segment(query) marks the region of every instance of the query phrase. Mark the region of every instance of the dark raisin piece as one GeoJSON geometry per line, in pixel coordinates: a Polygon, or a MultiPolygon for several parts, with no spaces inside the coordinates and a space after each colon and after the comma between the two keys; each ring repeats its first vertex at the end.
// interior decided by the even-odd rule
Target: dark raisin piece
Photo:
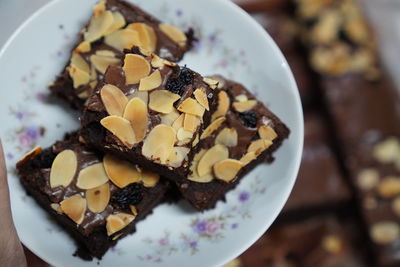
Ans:
{"type": "Polygon", "coordinates": [[[182,95],[183,93],[183,89],[184,85],[180,79],[178,78],[170,78],[167,83],[166,85],[166,89],[171,92],[177,94],[182,95]]]}
{"type": "Polygon", "coordinates": [[[140,203],[143,198],[143,186],[140,184],[136,183],[132,183],[125,187],[114,193],[112,197],[112,203],[116,205],[122,209],[128,209],[130,204],[131,205],[135,205],[139,203],[140,203]]]}
{"type": "Polygon", "coordinates": [[[189,85],[193,83],[194,76],[191,70],[185,67],[183,67],[180,71],[179,78],[185,85],[189,85]]]}
{"type": "Polygon", "coordinates": [[[239,114],[240,119],[242,120],[245,126],[251,128],[255,128],[257,125],[257,116],[255,111],[249,110],[251,111],[247,111],[240,113],[239,114]]]}

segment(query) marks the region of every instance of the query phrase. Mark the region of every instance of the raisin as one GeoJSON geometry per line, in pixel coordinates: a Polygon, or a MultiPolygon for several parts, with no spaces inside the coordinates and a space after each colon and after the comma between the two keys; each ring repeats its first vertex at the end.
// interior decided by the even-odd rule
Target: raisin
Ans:
{"type": "Polygon", "coordinates": [[[193,83],[194,76],[191,70],[185,67],[184,67],[180,69],[178,76],[174,78],[170,78],[167,83],[166,88],[169,91],[176,94],[182,95],[184,90],[183,91],[184,87],[193,83]]]}
{"type": "Polygon", "coordinates": [[[122,209],[128,209],[130,204],[131,205],[135,205],[139,203],[140,203],[143,198],[143,186],[140,184],[136,183],[132,183],[113,194],[112,199],[112,203],[121,208],[122,209]]]}
{"type": "Polygon", "coordinates": [[[180,71],[179,78],[185,85],[189,85],[193,83],[194,76],[191,70],[185,67],[183,67],[180,71]]]}
{"type": "Polygon", "coordinates": [[[257,125],[257,116],[255,111],[249,110],[251,111],[247,111],[240,113],[239,114],[240,119],[242,120],[245,126],[251,128],[255,128],[257,125]]]}

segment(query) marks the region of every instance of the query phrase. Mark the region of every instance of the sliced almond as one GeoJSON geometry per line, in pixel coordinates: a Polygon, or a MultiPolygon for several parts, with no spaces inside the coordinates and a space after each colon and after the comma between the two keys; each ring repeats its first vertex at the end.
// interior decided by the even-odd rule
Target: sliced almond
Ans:
{"type": "Polygon", "coordinates": [[[244,102],[248,101],[248,97],[244,94],[242,94],[235,97],[236,102],[237,101],[240,102],[244,102]]]}
{"type": "MultiPolygon", "coordinates": [[[[147,187],[154,187],[158,182],[160,178],[159,174],[145,170],[142,170],[142,181],[144,186],[147,187]]],[[[135,214],[134,212],[133,214],[135,214]]]]}
{"type": "Polygon", "coordinates": [[[91,55],[90,58],[90,60],[92,64],[96,69],[98,71],[103,74],[104,74],[109,66],[119,65],[120,61],[118,58],[101,56],[97,55],[91,55]]]}
{"type": "Polygon", "coordinates": [[[94,212],[95,213],[99,213],[104,211],[108,204],[110,199],[110,188],[109,183],[105,183],[105,184],[95,188],[87,190],[86,193],[87,205],[90,211],[94,212]]]}
{"type": "Polygon", "coordinates": [[[368,191],[374,189],[379,183],[379,173],[376,169],[372,168],[367,168],[369,169],[364,169],[358,173],[357,178],[357,187],[364,191],[368,191]]]}
{"type": "Polygon", "coordinates": [[[149,97],[149,105],[150,109],[154,110],[154,111],[162,113],[167,114],[173,111],[174,109],[173,105],[176,101],[180,99],[180,96],[171,92],[167,90],[157,90],[153,92],[152,92],[149,97]]]}
{"type": "Polygon", "coordinates": [[[131,149],[136,143],[136,139],[135,134],[133,130],[129,121],[128,120],[118,116],[113,115],[104,118],[100,121],[101,125],[111,132],[114,135],[126,146],[131,149]]]}
{"type": "MultiPolygon", "coordinates": [[[[173,111],[167,114],[160,114],[161,122],[163,124],[170,126],[179,118],[180,114],[174,107],[173,111]]],[[[182,127],[182,125],[181,124],[178,128],[178,129],[182,127]]]]}
{"type": "Polygon", "coordinates": [[[53,210],[54,210],[59,214],[63,214],[63,211],[61,209],[60,204],[56,203],[53,203],[50,205],[53,210]]]}
{"type": "Polygon", "coordinates": [[[152,160],[165,164],[167,160],[173,149],[176,139],[176,131],[170,126],[160,124],[153,128],[144,141],[142,148],[142,154],[146,157],[152,160]]]}
{"type": "Polygon", "coordinates": [[[163,23],[159,25],[159,29],[172,40],[180,46],[182,47],[186,46],[187,38],[186,36],[181,30],[174,26],[167,24],[163,23]]]}
{"type": "Polygon", "coordinates": [[[42,153],[42,148],[39,146],[37,146],[32,149],[32,150],[27,153],[18,161],[17,166],[18,167],[25,163],[26,162],[31,160],[42,153]]]}
{"type": "Polygon", "coordinates": [[[100,16],[102,14],[106,11],[106,1],[104,0],[100,0],[93,8],[93,15],[96,17],[100,16]]]}
{"type": "Polygon", "coordinates": [[[265,125],[263,125],[259,127],[258,132],[261,139],[273,141],[278,136],[274,129],[272,127],[265,125]]]}
{"type": "Polygon", "coordinates": [[[181,114],[173,123],[172,126],[176,132],[181,128],[185,127],[184,126],[184,122],[185,114],[181,114]]]}
{"type": "Polygon", "coordinates": [[[239,102],[235,102],[234,101],[233,106],[237,112],[243,112],[248,111],[252,109],[257,105],[257,101],[255,100],[247,100],[249,101],[239,102]]]}
{"type": "Polygon", "coordinates": [[[77,68],[86,73],[88,73],[90,72],[90,68],[88,63],[85,60],[79,53],[73,52],[72,54],[71,61],[71,65],[75,66],[77,68]]]}
{"type": "Polygon", "coordinates": [[[109,180],[104,168],[103,163],[97,163],[92,165],[81,170],[78,176],[77,180],[76,185],[78,188],[87,190],[88,189],[92,189],[99,186],[104,184],[109,180]]]}
{"type": "Polygon", "coordinates": [[[126,106],[128,102],[128,100],[124,93],[117,87],[113,85],[109,84],[107,84],[103,86],[103,87],[100,91],[100,95],[103,103],[109,115],[111,115],[122,116],[124,112],[126,106]]]}
{"type": "Polygon", "coordinates": [[[139,83],[139,81],[143,78],[148,76],[151,70],[151,67],[148,61],[143,57],[139,55],[132,54],[128,54],[125,56],[123,69],[125,73],[126,79],[126,84],[134,84],[139,83]]]}
{"type": "Polygon", "coordinates": [[[220,117],[225,116],[229,109],[230,105],[230,101],[229,97],[225,91],[220,91],[218,95],[218,105],[217,110],[213,113],[212,117],[212,121],[213,121],[220,117]]]}
{"type": "Polygon", "coordinates": [[[199,160],[198,168],[197,166],[197,171],[199,176],[203,176],[207,174],[212,173],[212,169],[215,163],[229,158],[229,153],[228,148],[222,145],[216,145],[204,153],[203,157],[199,160]]]}
{"type": "Polygon", "coordinates": [[[232,159],[227,159],[216,163],[213,167],[215,176],[217,178],[226,182],[229,182],[235,179],[236,176],[240,170],[244,165],[241,161],[236,160],[232,159]]]}
{"type": "Polygon", "coordinates": [[[199,143],[200,139],[198,134],[196,134],[194,141],[192,143],[192,147],[194,147],[199,143]]]}
{"type": "Polygon", "coordinates": [[[60,203],[60,207],[63,213],[67,215],[73,221],[78,224],[81,224],[84,218],[85,213],[87,208],[87,203],[86,199],[81,196],[80,194],[77,194],[73,196],[64,200],[60,203]]]}
{"type": "Polygon", "coordinates": [[[157,37],[155,32],[153,28],[150,26],[144,23],[132,23],[127,26],[127,28],[132,29],[138,32],[141,44],[141,47],[151,52],[155,52],[157,44],[157,37]]]}
{"type": "Polygon", "coordinates": [[[206,78],[208,77],[204,78],[203,77],[203,81],[211,87],[209,88],[216,89],[218,87],[218,83],[220,83],[216,80],[211,78],[206,78]]]}
{"type": "Polygon", "coordinates": [[[237,146],[238,140],[238,134],[235,128],[225,128],[219,132],[216,138],[215,143],[216,144],[220,144],[224,145],[228,147],[233,147],[237,146]]]}
{"type": "Polygon", "coordinates": [[[214,179],[214,175],[211,173],[207,174],[203,176],[199,176],[197,169],[199,161],[203,156],[206,152],[206,150],[204,149],[202,149],[195,155],[190,166],[190,169],[191,173],[188,177],[188,180],[201,183],[206,183],[210,182],[214,179]]]}
{"type": "Polygon", "coordinates": [[[51,188],[56,188],[54,187],[60,186],[67,187],[72,181],[75,175],[77,170],[78,162],[76,154],[73,150],[64,150],[56,156],[52,164],[50,175],[50,184],[51,188]]]}
{"type": "Polygon", "coordinates": [[[172,152],[169,157],[167,161],[168,165],[176,168],[181,166],[188,153],[190,152],[190,149],[185,147],[174,147],[172,152]]]}
{"type": "Polygon", "coordinates": [[[129,95],[128,98],[129,100],[134,98],[136,97],[141,99],[146,105],[148,104],[149,96],[148,92],[144,91],[138,91],[136,90],[133,94],[129,95]]]}
{"type": "Polygon", "coordinates": [[[200,139],[204,139],[211,135],[215,131],[219,128],[226,119],[225,117],[220,117],[211,123],[203,132],[200,139]]]}
{"type": "Polygon", "coordinates": [[[177,132],[177,140],[180,141],[187,141],[184,144],[188,143],[192,138],[193,136],[193,132],[187,131],[183,129],[185,128],[180,128],[177,132]]]}
{"type": "Polygon", "coordinates": [[[112,214],[107,217],[106,222],[106,227],[108,236],[110,236],[126,227],[127,226],[135,219],[135,216],[133,215],[128,214],[124,213],[120,213],[116,214],[112,214]]]}
{"type": "Polygon", "coordinates": [[[120,12],[116,11],[114,12],[112,12],[113,18],[113,22],[110,26],[105,32],[104,35],[107,35],[112,33],[120,29],[126,25],[126,22],[124,17],[120,12]]]}
{"type": "Polygon", "coordinates": [[[400,226],[394,221],[381,221],[383,222],[378,222],[373,225],[372,226],[370,230],[370,234],[373,241],[379,244],[388,244],[399,238],[400,234],[400,226]]]}
{"type": "Polygon", "coordinates": [[[136,141],[137,143],[141,142],[144,138],[147,132],[148,122],[148,111],[147,106],[143,101],[143,100],[137,97],[131,99],[126,106],[124,114],[124,118],[130,121],[132,127],[134,132],[136,141]]]}
{"type": "Polygon", "coordinates": [[[152,90],[160,86],[162,82],[162,80],[161,75],[159,70],[156,70],[150,75],[141,79],[140,82],[139,87],[139,91],[147,91],[152,90]]]}
{"type": "Polygon", "coordinates": [[[146,57],[150,57],[152,56],[152,52],[151,52],[148,50],[142,47],[137,47],[139,48],[139,52],[144,56],[146,57]]]}
{"type": "Polygon", "coordinates": [[[208,111],[209,111],[209,104],[205,88],[200,88],[202,89],[197,89],[194,91],[194,95],[197,101],[208,111]]]}
{"type": "Polygon", "coordinates": [[[104,43],[111,47],[112,47],[117,50],[122,51],[125,49],[130,49],[134,46],[140,46],[140,43],[139,34],[135,31],[128,29],[121,29],[123,30],[118,30],[106,36],[104,40],[104,43]]]}
{"type": "Polygon", "coordinates": [[[79,53],[86,53],[90,51],[91,49],[91,43],[87,41],[85,41],[81,42],[75,49],[74,52],[79,53]]]}
{"type": "Polygon", "coordinates": [[[95,81],[97,86],[97,73],[96,69],[92,64],[90,72],[90,79],[91,81],[95,81]]]}
{"type": "Polygon", "coordinates": [[[81,99],[87,99],[90,95],[88,90],[84,90],[84,91],[78,94],[78,97],[81,99]]]}
{"type": "MultiPolygon", "coordinates": [[[[98,81],[93,81],[89,83],[90,88],[93,90],[97,87],[98,81]]],[[[86,98],[90,96],[90,92],[86,92],[88,93],[88,96],[86,98]]]]}
{"type": "Polygon", "coordinates": [[[252,161],[256,159],[259,154],[254,151],[246,153],[243,157],[239,160],[245,165],[246,165],[252,161]]]}
{"type": "Polygon", "coordinates": [[[252,142],[249,146],[247,152],[254,152],[257,154],[258,154],[264,151],[272,145],[272,142],[268,140],[259,139],[252,142]]]}
{"type": "Polygon", "coordinates": [[[123,188],[130,184],[139,182],[142,178],[141,172],[132,164],[128,162],[115,157],[107,153],[104,157],[103,162],[106,173],[110,180],[119,188],[123,188]]]}
{"type": "Polygon", "coordinates": [[[116,56],[115,52],[111,51],[112,50],[103,49],[101,50],[97,50],[95,54],[100,56],[107,57],[116,57],[116,56]]]}
{"type": "Polygon", "coordinates": [[[172,66],[176,66],[177,64],[161,58],[156,55],[152,55],[152,57],[151,64],[153,68],[161,68],[165,66],[163,65],[172,66]]]}
{"type": "Polygon", "coordinates": [[[73,86],[74,88],[78,88],[81,86],[88,84],[90,81],[90,74],[81,70],[74,65],[70,65],[68,69],[69,74],[73,81],[73,86]]]}
{"type": "Polygon", "coordinates": [[[384,198],[388,198],[396,196],[400,194],[400,177],[389,176],[382,179],[377,188],[379,194],[384,198]]]}
{"type": "Polygon", "coordinates": [[[189,114],[194,115],[201,117],[203,117],[204,111],[205,113],[205,108],[198,102],[195,99],[191,98],[187,98],[179,105],[177,109],[182,112],[189,114]]]}
{"type": "Polygon", "coordinates": [[[132,205],[129,206],[131,211],[134,216],[137,216],[138,214],[138,212],[136,206],[132,205]]]}
{"type": "Polygon", "coordinates": [[[200,126],[201,122],[200,118],[194,115],[189,114],[185,114],[184,119],[183,126],[185,131],[188,131],[193,133],[196,132],[197,128],[200,126]]]}
{"type": "Polygon", "coordinates": [[[100,14],[100,15],[92,17],[86,32],[84,32],[84,40],[87,41],[92,42],[102,37],[110,27],[113,23],[114,17],[113,19],[113,15],[111,11],[105,11],[100,14]]]}

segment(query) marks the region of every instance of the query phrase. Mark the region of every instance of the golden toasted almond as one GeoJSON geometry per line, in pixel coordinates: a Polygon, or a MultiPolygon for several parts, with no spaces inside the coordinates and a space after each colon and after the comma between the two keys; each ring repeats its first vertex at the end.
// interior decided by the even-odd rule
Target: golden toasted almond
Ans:
{"type": "Polygon", "coordinates": [[[194,147],[199,143],[200,139],[198,134],[196,133],[194,141],[192,143],[192,147],[194,147]]]}
{"type": "Polygon", "coordinates": [[[390,176],[388,177],[386,177],[381,180],[377,188],[379,194],[384,198],[388,198],[396,196],[400,194],[400,177],[390,176]]]}
{"type": "Polygon", "coordinates": [[[143,57],[139,55],[132,54],[128,54],[125,56],[123,68],[126,78],[126,84],[134,84],[139,83],[141,79],[148,76],[151,70],[151,67],[148,61],[143,57]]]}
{"type": "Polygon", "coordinates": [[[163,24],[159,24],[159,29],[172,40],[180,46],[182,47],[186,46],[187,38],[186,36],[181,30],[174,26],[168,24],[162,23],[163,24]]]}
{"type": "Polygon", "coordinates": [[[257,105],[257,101],[255,100],[247,100],[249,101],[239,102],[235,102],[234,101],[233,106],[237,112],[243,112],[248,111],[252,109],[257,105]]]}
{"type": "Polygon", "coordinates": [[[73,86],[75,89],[81,86],[88,84],[90,81],[90,74],[81,70],[74,65],[70,65],[68,69],[69,74],[73,81],[73,86]]]}
{"type": "Polygon", "coordinates": [[[88,90],[84,90],[84,91],[78,94],[78,97],[81,99],[87,99],[90,95],[88,90]]]}
{"type": "Polygon", "coordinates": [[[324,237],[322,241],[322,245],[324,249],[331,253],[336,254],[340,253],[342,250],[342,243],[341,239],[337,236],[333,235],[328,235],[324,237]]]}
{"type": "Polygon", "coordinates": [[[222,144],[228,147],[233,147],[237,146],[238,140],[238,134],[235,128],[225,128],[219,132],[216,138],[215,143],[216,144],[222,144]]]}
{"type": "Polygon", "coordinates": [[[137,216],[138,212],[136,206],[132,205],[129,206],[131,211],[134,216],[137,216]]]}
{"type": "Polygon", "coordinates": [[[152,56],[152,52],[147,50],[148,49],[146,49],[142,47],[138,47],[139,51],[142,55],[146,57],[150,57],[152,56]]]}
{"type": "Polygon", "coordinates": [[[247,152],[253,152],[253,150],[257,154],[261,153],[272,145],[272,141],[260,139],[258,140],[252,141],[252,142],[249,146],[247,152]]]}
{"type": "Polygon", "coordinates": [[[149,105],[150,109],[154,110],[154,111],[162,113],[167,114],[173,111],[174,110],[174,106],[173,105],[176,101],[180,99],[180,96],[171,92],[167,90],[157,90],[155,91],[150,93],[149,100],[149,105]]]}
{"type": "Polygon", "coordinates": [[[179,105],[177,109],[182,112],[189,114],[194,115],[201,117],[203,117],[204,111],[205,113],[205,108],[198,102],[195,99],[191,98],[187,98],[179,105]]]}
{"type": "Polygon", "coordinates": [[[94,88],[95,89],[97,87],[98,81],[93,81],[89,83],[89,85],[92,90],[91,92],[88,92],[88,96],[90,96],[90,95],[94,88]]]}
{"type": "Polygon", "coordinates": [[[278,136],[274,129],[272,127],[265,125],[263,125],[259,127],[258,132],[261,139],[273,141],[278,136]]]}
{"type": "Polygon", "coordinates": [[[122,51],[125,49],[130,49],[134,46],[140,46],[140,43],[139,34],[135,31],[128,29],[122,29],[114,32],[106,36],[105,35],[104,41],[108,46],[112,47],[117,50],[122,51]]]}
{"type": "Polygon", "coordinates": [[[147,91],[152,90],[160,86],[162,82],[162,80],[161,75],[159,70],[157,70],[150,74],[149,76],[145,77],[140,80],[139,89],[139,91],[147,91]]]}
{"type": "Polygon", "coordinates": [[[85,213],[87,208],[87,203],[86,199],[81,196],[80,194],[76,194],[71,197],[64,200],[60,203],[60,207],[63,213],[67,215],[71,220],[78,224],[81,224],[84,218],[85,213]]]}
{"type": "Polygon", "coordinates": [[[76,185],[78,188],[87,190],[88,189],[92,189],[101,185],[105,184],[109,179],[106,173],[104,168],[103,163],[97,163],[92,165],[81,170],[78,176],[77,180],[76,185]]]}
{"type": "Polygon", "coordinates": [[[142,181],[144,186],[147,187],[154,187],[158,182],[160,178],[159,174],[145,170],[142,170],[142,181]]]}
{"type": "Polygon", "coordinates": [[[202,158],[200,159],[197,167],[197,171],[199,176],[203,176],[207,174],[212,173],[212,169],[214,165],[218,162],[229,158],[229,153],[228,148],[222,145],[219,144],[214,146],[210,149],[206,151],[202,158]]]}
{"type": "Polygon", "coordinates": [[[187,155],[190,151],[190,149],[185,147],[174,147],[167,161],[167,164],[172,167],[176,168],[181,166],[187,155]]]}
{"type": "Polygon", "coordinates": [[[399,238],[400,234],[400,228],[399,224],[394,221],[383,221],[375,223],[371,228],[370,231],[370,235],[373,241],[379,244],[388,244],[399,238]]]}
{"type": "Polygon", "coordinates": [[[184,127],[184,122],[185,114],[181,114],[173,123],[172,126],[176,132],[180,129],[184,127]]]}
{"type": "Polygon", "coordinates": [[[220,83],[216,80],[211,78],[206,78],[208,77],[204,78],[203,77],[203,81],[211,87],[209,88],[216,89],[218,87],[218,83],[220,83]]]}
{"type": "Polygon", "coordinates": [[[134,131],[131,126],[131,124],[128,120],[118,116],[113,115],[104,118],[100,121],[101,125],[111,132],[114,135],[126,146],[129,148],[131,148],[137,143],[134,131]]]}
{"type": "Polygon", "coordinates": [[[172,66],[176,66],[177,64],[161,58],[154,54],[152,55],[151,64],[153,68],[161,68],[165,66],[163,65],[172,66]]]}
{"type": "Polygon", "coordinates": [[[23,156],[21,158],[18,162],[17,165],[17,167],[19,167],[28,161],[29,161],[33,159],[42,153],[42,148],[39,146],[37,146],[23,156]]]}
{"type": "Polygon", "coordinates": [[[59,214],[63,214],[63,211],[61,209],[60,204],[56,203],[52,203],[51,205],[50,203],[51,208],[57,212],[59,214]]]}
{"type": "Polygon", "coordinates": [[[113,18],[113,22],[110,26],[104,33],[104,35],[107,35],[112,33],[122,28],[126,25],[126,22],[124,17],[120,12],[116,11],[114,12],[112,12],[113,18]]]}
{"type": "Polygon", "coordinates": [[[156,49],[157,43],[157,37],[155,32],[153,28],[150,26],[144,23],[132,23],[127,26],[127,28],[132,29],[138,32],[141,44],[141,47],[153,53],[156,49]]]}
{"type": "Polygon", "coordinates": [[[189,143],[193,136],[193,133],[188,131],[185,131],[184,128],[180,128],[177,132],[177,135],[178,145],[183,145],[189,143]]]}
{"type": "Polygon", "coordinates": [[[213,113],[212,117],[212,121],[213,121],[220,117],[225,116],[229,109],[230,105],[230,101],[229,97],[225,91],[220,91],[218,95],[218,105],[217,110],[213,113]]]}
{"type": "Polygon", "coordinates": [[[79,53],[86,53],[90,51],[91,49],[91,43],[87,41],[83,41],[75,48],[74,52],[79,53]]]}
{"type": "Polygon", "coordinates": [[[244,165],[241,161],[236,160],[232,159],[227,159],[216,163],[213,167],[215,176],[217,178],[226,182],[230,182],[235,179],[236,176],[241,169],[244,165]]]}
{"type": "Polygon", "coordinates": [[[148,111],[147,106],[143,101],[143,100],[137,97],[130,99],[125,109],[124,116],[124,118],[130,121],[132,127],[135,134],[136,141],[137,143],[141,142],[144,138],[147,132],[148,120],[148,111]]]}
{"type": "Polygon", "coordinates": [[[183,126],[185,131],[188,131],[193,133],[196,132],[196,131],[198,127],[201,123],[201,122],[200,118],[194,115],[189,114],[185,114],[184,119],[183,126]]]}
{"type": "Polygon", "coordinates": [[[400,196],[397,196],[392,202],[391,208],[392,206],[392,211],[398,216],[400,216],[400,196]]]}
{"type": "Polygon", "coordinates": [[[215,131],[219,128],[226,119],[225,117],[220,117],[211,123],[203,132],[200,139],[204,139],[211,135],[215,131]]]}
{"type": "Polygon", "coordinates": [[[103,74],[104,74],[108,67],[111,66],[118,65],[120,62],[119,58],[101,56],[97,55],[91,55],[90,58],[90,60],[92,64],[96,69],[98,71],[103,74]]]}
{"type": "Polygon", "coordinates": [[[106,222],[106,227],[108,236],[110,236],[115,233],[121,230],[130,224],[135,218],[135,216],[130,214],[123,213],[120,213],[116,214],[112,214],[107,217],[106,222]]]}
{"type": "Polygon", "coordinates": [[[362,170],[358,173],[357,178],[357,187],[364,191],[368,191],[374,189],[379,183],[379,172],[375,169],[371,168],[370,168],[362,170]]]}
{"type": "Polygon", "coordinates": [[[400,157],[400,143],[398,139],[393,137],[389,138],[388,138],[374,146],[373,153],[374,158],[383,163],[392,163],[397,161],[400,157]]]}
{"type": "Polygon", "coordinates": [[[100,15],[92,17],[88,27],[86,31],[84,33],[84,40],[90,42],[96,41],[98,39],[104,36],[104,35],[109,28],[113,23],[114,17],[113,19],[113,15],[111,11],[105,11],[100,14],[100,15]]]}
{"type": "Polygon", "coordinates": [[[256,159],[259,154],[254,151],[246,153],[243,157],[239,160],[245,165],[246,165],[252,161],[256,159]]]}
{"type": "MultiPolygon", "coordinates": [[[[173,111],[167,114],[162,114],[160,115],[161,121],[161,123],[169,126],[173,126],[171,125],[180,117],[180,113],[174,108],[173,107],[173,111]]],[[[180,125],[180,127],[178,129],[182,127],[182,125],[180,125]]],[[[177,132],[177,129],[176,130],[177,132]]]]}
{"type": "Polygon", "coordinates": [[[90,211],[97,213],[103,212],[107,206],[110,200],[110,187],[109,183],[105,183],[105,184],[95,188],[87,190],[86,193],[87,205],[90,211]]]}
{"type": "Polygon", "coordinates": [[[199,176],[197,170],[199,160],[201,159],[206,152],[208,150],[202,149],[194,156],[194,157],[191,163],[190,168],[191,173],[190,174],[187,179],[195,182],[204,183],[206,183],[210,182],[214,179],[214,175],[211,173],[207,174],[203,176],[199,176]]]}
{"type": "Polygon", "coordinates": [[[128,162],[115,157],[109,154],[106,154],[103,160],[104,168],[109,179],[119,188],[123,188],[132,183],[139,182],[142,178],[141,172],[132,164],[128,162]]]}
{"type": "Polygon", "coordinates": [[[90,69],[90,80],[92,81],[96,81],[97,84],[97,73],[96,68],[92,65],[90,69]]]}
{"type": "Polygon", "coordinates": [[[236,102],[237,101],[240,102],[244,102],[248,101],[248,99],[246,95],[244,94],[242,94],[235,97],[236,102]]]}
{"type": "Polygon", "coordinates": [[[90,71],[90,68],[88,63],[85,60],[79,53],[73,52],[72,55],[70,63],[70,65],[72,65],[84,72],[87,73],[91,72],[90,71]]]}
{"type": "Polygon", "coordinates": [[[137,91],[137,90],[130,95],[128,97],[129,100],[135,98],[135,97],[140,98],[147,106],[149,98],[149,93],[146,91],[137,91]]]}
{"type": "Polygon", "coordinates": [[[107,84],[103,86],[103,87],[100,91],[100,95],[105,108],[109,115],[111,115],[122,116],[124,112],[126,106],[128,102],[128,100],[124,93],[117,87],[113,85],[109,84],[107,84]]]}
{"type": "Polygon", "coordinates": [[[165,164],[167,160],[173,149],[176,139],[176,131],[170,126],[159,124],[151,130],[144,141],[142,148],[142,154],[149,159],[165,164]]]}
{"type": "Polygon", "coordinates": [[[97,17],[104,13],[106,10],[106,1],[104,0],[102,0],[98,2],[93,8],[93,16],[97,17]]]}
{"type": "Polygon", "coordinates": [[[50,184],[51,188],[56,188],[54,187],[61,186],[66,187],[71,183],[75,175],[77,170],[78,162],[76,154],[73,150],[64,150],[56,156],[52,164],[50,174],[50,184]]]}
{"type": "Polygon", "coordinates": [[[197,101],[208,111],[209,111],[209,104],[205,88],[199,88],[201,89],[197,89],[194,91],[194,95],[197,101]]]}
{"type": "Polygon", "coordinates": [[[99,56],[108,57],[116,57],[116,56],[115,52],[111,51],[112,50],[103,49],[101,50],[97,50],[95,54],[99,56]]]}

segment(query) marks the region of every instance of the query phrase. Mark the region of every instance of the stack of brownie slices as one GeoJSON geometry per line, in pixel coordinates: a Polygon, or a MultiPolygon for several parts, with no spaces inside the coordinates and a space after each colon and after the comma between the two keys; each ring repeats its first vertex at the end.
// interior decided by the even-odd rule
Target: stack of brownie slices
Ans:
{"type": "Polygon", "coordinates": [[[288,128],[243,86],[220,76],[204,77],[187,67],[180,67],[177,63],[191,47],[194,32],[183,33],[180,29],[160,21],[135,6],[119,0],[101,0],[93,9],[93,16],[78,36],[78,41],[65,68],[50,87],[52,93],[68,102],[72,107],[81,111],[81,129],[77,132],[68,134],[65,138],[46,149],[37,147],[23,157],[17,165],[21,180],[28,193],[64,227],[77,242],[79,248],[76,254],[86,259],[99,258],[122,237],[134,232],[136,223],[151,213],[153,208],[164,201],[169,193],[178,194],[199,211],[210,209],[251,170],[259,163],[272,161],[274,152],[290,134],[288,128]]]}
{"type": "Polygon", "coordinates": [[[231,265],[236,267],[279,266],[383,266],[400,266],[400,99],[397,90],[379,58],[375,38],[357,1],[353,0],[318,1],[302,0],[263,1],[255,0],[242,0],[243,5],[268,31],[278,44],[288,60],[298,84],[305,112],[305,142],[301,168],[295,187],[279,219],[268,233],[231,265]]]}

